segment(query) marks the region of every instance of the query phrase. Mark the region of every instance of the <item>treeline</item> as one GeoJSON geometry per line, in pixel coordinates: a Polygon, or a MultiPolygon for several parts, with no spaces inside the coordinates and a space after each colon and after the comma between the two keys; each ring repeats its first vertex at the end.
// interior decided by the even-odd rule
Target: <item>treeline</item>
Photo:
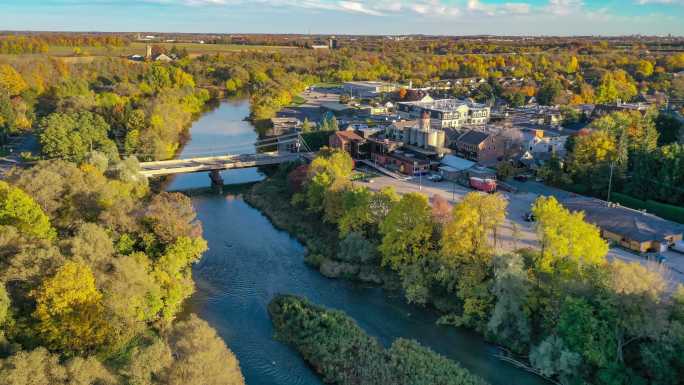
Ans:
{"type": "Polygon", "coordinates": [[[111,47],[120,47],[128,45],[130,41],[123,37],[116,35],[91,35],[69,34],[33,34],[29,35],[6,35],[0,36],[0,54],[18,54],[47,53],[50,46],[87,47],[100,47],[104,46],[111,47]]]}
{"type": "Polygon", "coordinates": [[[135,156],[142,160],[170,158],[175,154],[191,121],[210,98],[209,92],[196,87],[193,77],[178,66],[153,63],[135,63],[116,58],[105,58],[86,63],[70,64],[59,59],[38,58],[20,58],[0,65],[0,128],[4,135],[16,134],[33,129],[38,133],[44,156],[51,158],[60,158],[78,162],[82,161],[89,150],[100,150],[114,160],[121,156],[135,156]]]}
{"type": "Polygon", "coordinates": [[[311,164],[291,171],[288,178],[281,176],[254,188],[258,199],[249,199],[288,230],[308,230],[301,234],[311,252],[321,254],[307,256],[307,260],[329,275],[375,282],[391,282],[377,271],[390,269],[409,302],[433,306],[442,313],[440,323],[471,328],[483,334],[489,339],[510,349],[509,358],[563,384],[587,383],[605,385],[644,383],[665,385],[682,383],[684,340],[684,287],[669,293],[668,282],[659,266],[606,260],[608,245],[600,236],[598,228],[585,222],[581,213],[571,213],[553,198],[539,198],[531,209],[537,220],[538,249],[501,253],[496,246],[503,237],[515,244],[519,236],[515,228],[503,230],[507,202],[502,196],[472,192],[453,206],[438,195],[429,199],[422,194],[410,193],[399,196],[390,189],[375,192],[351,184],[353,161],[343,152],[324,150],[311,164]],[[304,212],[281,221],[272,210],[288,204],[291,213],[304,212]],[[292,194],[290,203],[282,202],[288,190],[292,194]]]}
{"type": "Polygon", "coordinates": [[[389,349],[385,349],[376,339],[370,337],[349,317],[339,311],[334,311],[313,305],[306,300],[292,296],[278,296],[269,303],[268,309],[274,325],[276,338],[294,346],[304,358],[321,376],[325,383],[340,385],[362,385],[385,384],[403,385],[416,384],[465,385],[487,385],[485,381],[464,369],[457,364],[411,340],[399,339],[394,342],[389,349]]]}
{"type": "Polygon", "coordinates": [[[650,199],[675,205],[684,206],[684,145],[677,143],[682,132],[682,126],[677,119],[662,112],[659,116],[654,110],[644,114],[635,112],[617,112],[606,115],[594,121],[576,137],[571,137],[567,147],[569,151],[566,164],[562,164],[558,159],[554,159],[543,167],[540,173],[548,183],[582,193],[606,198],[612,169],[612,188],[614,192],[622,192],[643,201],[650,199]]]}
{"type": "Polygon", "coordinates": [[[140,176],[135,161],[110,163],[104,154],[91,152],[87,160],[79,166],[62,161],[41,162],[32,168],[12,170],[0,185],[0,376],[2,384],[187,384],[191,383],[244,384],[237,360],[207,323],[193,315],[182,321],[175,321],[183,302],[195,290],[190,268],[207,247],[189,197],[175,193],[150,194],[146,179],[140,176]]]}
{"type": "Polygon", "coordinates": [[[328,52],[319,52],[308,50],[293,50],[274,53],[258,52],[243,52],[226,55],[205,55],[185,68],[200,82],[224,88],[230,92],[249,91],[253,99],[253,115],[259,119],[271,117],[279,108],[287,104],[305,86],[318,82],[341,82],[355,80],[381,80],[406,84],[412,81],[415,86],[426,86],[443,80],[476,77],[488,80],[473,86],[453,83],[447,93],[456,97],[472,97],[481,102],[492,102],[502,98],[514,106],[521,106],[534,96],[540,104],[576,105],[586,103],[613,103],[620,99],[624,102],[635,99],[640,93],[649,94],[663,92],[677,98],[684,94],[684,79],[673,74],[684,69],[684,53],[670,54],[631,52],[612,52],[596,55],[568,48],[532,55],[509,53],[491,54],[436,54],[428,50],[392,49],[388,47],[379,52],[355,47],[349,47],[328,52]],[[514,81],[499,82],[505,77],[518,79],[514,81]]]}

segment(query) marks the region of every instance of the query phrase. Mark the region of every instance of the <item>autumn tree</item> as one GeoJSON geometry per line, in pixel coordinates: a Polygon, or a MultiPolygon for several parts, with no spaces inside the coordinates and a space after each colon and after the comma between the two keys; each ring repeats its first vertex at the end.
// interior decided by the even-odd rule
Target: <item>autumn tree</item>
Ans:
{"type": "Polygon", "coordinates": [[[581,276],[583,270],[590,267],[604,264],[608,248],[607,243],[601,238],[599,229],[595,226],[584,221],[584,216],[582,212],[571,212],[565,208],[553,197],[539,197],[533,205],[532,212],[537,220],[537,231],[541,246],[541,255],[536,264],[541,271],[558,273],[562,276],[581,276]]]}
{"type": "Polygon", "coordinates": [[[10,96],[19,95],[29,87],[21,75],[11,65],[7,64],[0,64],[0,93],[4,91],[10,96]]]}
{"type": "Polygon", "coordinates": [[[55,349],[64,349],[77,352],[86,352],[101,348],[109,333],[104,315],[102,304],[102,295],[95,285],[95,278],[88,266],[80,262],[66,262],[57,272],[54,276],[45,280],[39,289],[35,292],[36,308],[34,315],[39,322],[37,330],[48,346],[55,349]]]}
{"type": "Polygon", "coordinates": [[[308,176],[309,180],[307,184],[306,195],[306,200],[309,210],[316,212],[321,212],[324,208],[326,191],[330,189],[339,191],[348,184],[354,164],[352,159],[346,152],[337,150],[325,150],[313,160],[308,170],[308,176]]]}
{"type": "Polygon", "coordinates": [[[164,192],[154,196],[147,207],[144,216],[144,222],[148,224],[153,232],[159,240],[165,243],[171,243],[180,237],[199,237],[202,233],[201,223],[197,219],[191,200],[187,196],[180,193],[172,193],[164,192]]]}
{"type": "Polygon", "coordinates": [[[382,261],[383,265],[389,266],[396,270],[400,270],[404,267],[416,263],[427,255],[431,247],[432,226],[431,211],[427,198],[423,195],[416,193],[409,193],[402,196],[400,200],[390,209],[388,215],[380,224],[380,233],[382,237],[382,242],[379,248],[382,255],[382,261]]]}
{"type": "Polygon", "coordinates": [[[212,328],[204,321],[193,314],[188,320],[179,322],[174,327],[169,339],[169,345],[175,361],[164,371],[162,375],[166,384],[171,385],[201,384],[208,385],[244,385],[244,379],[240,371],[238,360],[212,328]]]}
{"type": "Polygon", "coordinates": [[[14,226],[23,234],[30,237],[35,237],[45,239],[51,239],[55,237],[55,232],[50,223],[49,219],[38,204],[27,194],[19,188],[10,185],[6,182],[0,180],[0,224],[14,226]]]}
{"type": "Polygon", "coordinates": [[[485,325],[492,299],[487,286],[490,273],[490,262],[493,250],[493,244],[492,240],[496,240],[497,228],[504,222],[507,202],[500,194],[489,195],[477,192],[473,192],[466,195],[463,200],[455,205],[452,211],[452,219],[444,226],[440,243],[440,270],[438,274],[439,280],[456,293],[463,303],[463,314],[455,319],[455,323],[483,329],[485,325]]]}

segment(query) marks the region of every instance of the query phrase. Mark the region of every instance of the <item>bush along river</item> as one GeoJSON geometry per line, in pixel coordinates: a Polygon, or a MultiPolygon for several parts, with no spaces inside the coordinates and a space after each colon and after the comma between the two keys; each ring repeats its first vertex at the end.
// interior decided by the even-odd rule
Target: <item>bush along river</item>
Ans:
{"type": "MultiPolygon", "coordinates": [[[[273,385],[322,384],[321,380],[307,365],[297,351],[273,338],[274,331],[268,311],[268,303],[279,294],[291,294],[303,297],[315,304],[342,311],[355,320],[364,331],[388,347],[398,338],[413,339],[452,360],[495,385],[534,385],[547,383],[541,378],[503,362],[494,356],[499,348],[485,342],[482,337],[471,331],[435,324],[438,316],[432,311],[406,304],[401,293],[342,279],[329,279],[304,263],[305,249],[293,236],[275,228],[261,212],[247,204],[239,193],[191,193],[198,216],[202,223],[209,249],[192,271],[198,289],[187,305],[215,328],[238,358],[248,385],[273,385]]],[[[253,144],[257,136],[251,124],[242,119],[249,114],[248,100],[222,101],[218,107],[208,112],[192,125],[190,139],[179,156],[197,155],[229,148],[234,153],[254,152],[253,144]]],[[[207,172],[175,176],[168,185],[166,190],[175,191],[191,190],[210,187],[210,180],[207,172]]],[[[226,185],[260,181],[265,177],[256,169],[223,171],[222,176],[226,185]]]]}

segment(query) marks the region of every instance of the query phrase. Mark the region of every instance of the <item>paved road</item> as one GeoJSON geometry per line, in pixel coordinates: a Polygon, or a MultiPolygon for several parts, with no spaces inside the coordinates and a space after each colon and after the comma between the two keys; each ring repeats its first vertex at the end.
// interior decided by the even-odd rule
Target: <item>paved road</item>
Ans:
{"type": "MultiPolygon", "coordinates": [[[[533,223],[524,221],[524,215],[529,212],[532,204],[540,195],[553,196],[560,198],[565,198],[573,195],[573,193],[557,189],[532,181],[523,183],[513,183],[519,190],[515,193],[501,192],[508,202],[506,219],[498,234],[499,239],[496,247],[498,252],[508,252],[525,247],[539,249],[538,239],[533,223]]],[[[355,183],[367,186],[371,189],[376,191],[391,185],[400,194],[411,192],[420,192],[425,194],[429,197],[439,194],[452,203],[460,202],[465,195],[474,190],[449,182],[434,182],[424,178],[415,178],[405,181],[398,180],[385,176],[371,178],[372,182],[367,181],[355,183]]],[[[684,283],[684,255],[671,251],[663,253],[668,257],[666,264],[667,270],[665,274],[670,283],[670,290],[675,289],[677,284],[684,283]]],[[[617,247],[611,247],[607,256],[608,260],[619,259],[630,262],[637,262],[653,268],[653,263],[638,255],[617,247]]]]}
{"type": "Polygon", "coordinates": [[[0,157],[0,175],[3,175],[12,168],[16,166],[20,166],[22,162],[20,155],[23,152],[30,152],[37,153],[40,147],[36,136],[32,134],[29,134],[11,138],[8,146],[11,152],[8,156],[0,157]]]}

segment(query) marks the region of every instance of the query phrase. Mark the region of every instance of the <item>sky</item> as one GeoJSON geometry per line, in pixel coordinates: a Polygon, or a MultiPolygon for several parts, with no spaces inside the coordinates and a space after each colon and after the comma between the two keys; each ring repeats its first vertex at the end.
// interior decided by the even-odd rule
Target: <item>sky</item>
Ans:
{"type": "Polygon", "coordinates": [[[0,0],[0,30],[91,31],[233,33],[357,34],[386,35],[417,34],[440,35],[633,35],[631,34],[684,36],[684,0],[374,0],[120,0],[0,0]]]}

